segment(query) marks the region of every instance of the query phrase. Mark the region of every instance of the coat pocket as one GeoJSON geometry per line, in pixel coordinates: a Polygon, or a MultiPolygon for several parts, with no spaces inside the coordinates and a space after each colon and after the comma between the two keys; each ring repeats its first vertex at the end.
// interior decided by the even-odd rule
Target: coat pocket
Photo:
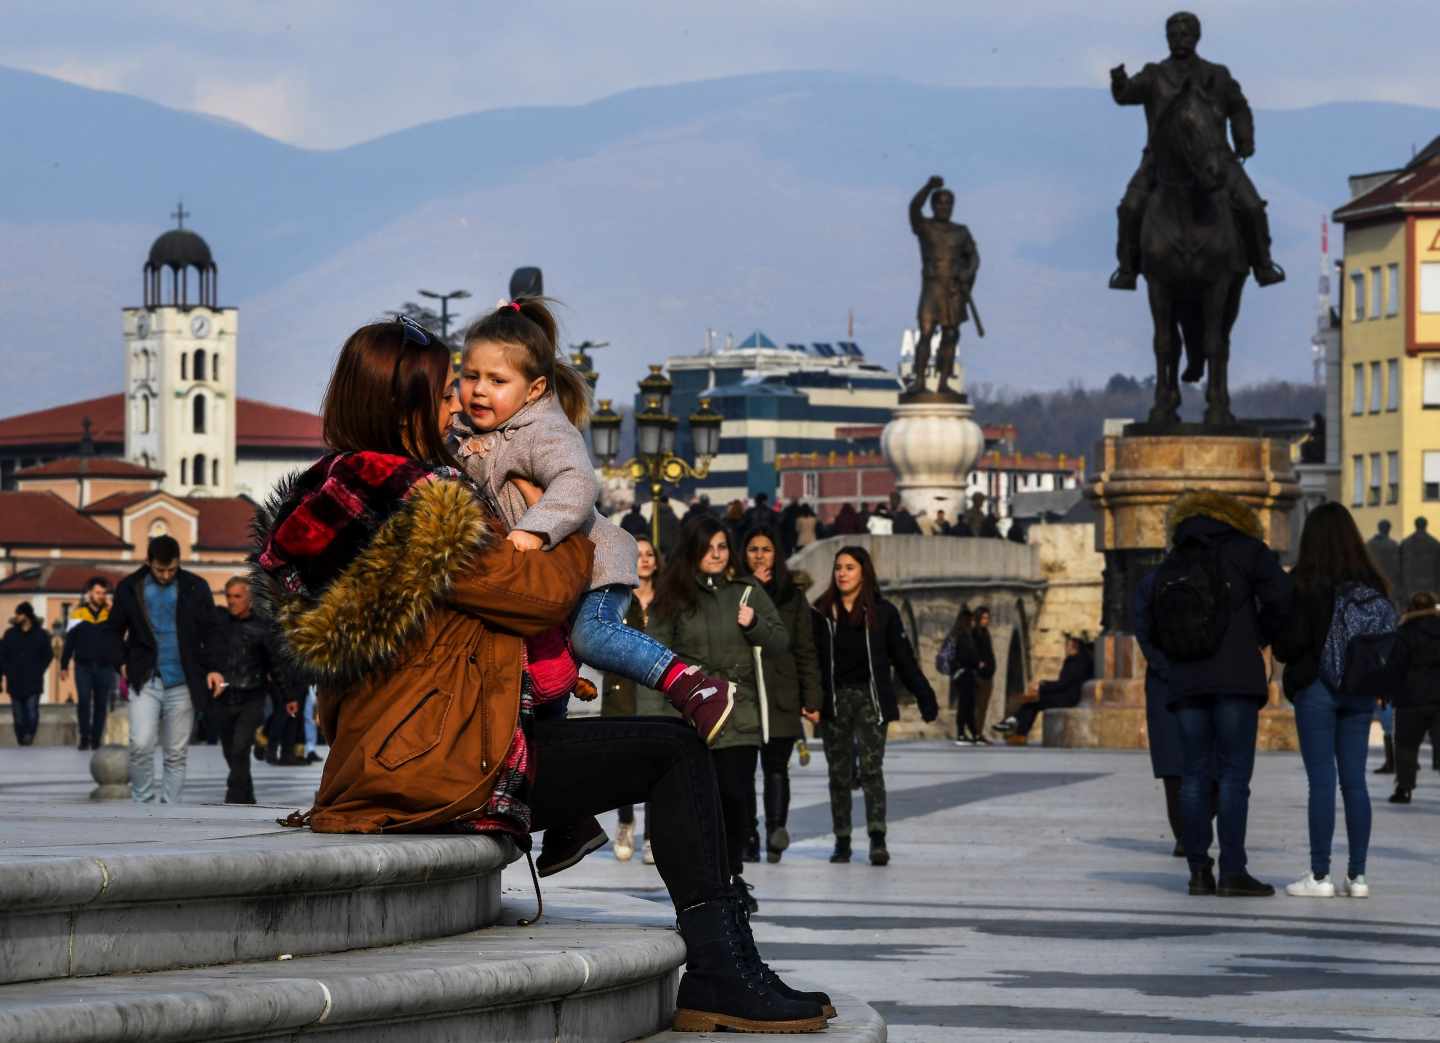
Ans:
{"type": "Polygon", "coordinates": [[[445,721],[453,699],[453,693],[435,687],[427,692],[389,734],[373,756],[381,766],[392,771],[435,748],[439,743],[443,733],[445,721]]]}

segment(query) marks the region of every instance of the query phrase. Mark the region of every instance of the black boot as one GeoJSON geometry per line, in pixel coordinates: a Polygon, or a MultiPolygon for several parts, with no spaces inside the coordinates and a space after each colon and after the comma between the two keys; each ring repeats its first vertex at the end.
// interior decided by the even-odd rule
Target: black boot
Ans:
{"type": "Polygon", "coordinates": [[[1216,894],[1217,885],[1213,870],[1213,862],[1207,862],[1202,868],[1192,868],[1189,886],[1189,894],[1193,896],[1212,896],[1216,894]]]}
{"type": "MultiPolygon", "coordinates": [[[[791,988],[780,979],[769,966],[762,961],[760,965],[765,973],[767,983],[778,992],[790,999],[813,1002],[821,1005],[825,1018],[833,1019],[838,1016],[830,996],[826,993],[819,991],[805,992],[791,988]]],[[[744,917],[744,928],[749,931],[749,918],[742,903],[738,908],[739,914],[744,917]]]]}
{"type": "Polygon", "coordinates": [[[1271,258],[1271,240],[1266,210],[1263,206],[1240,213],[1240,222],[1243,227],[1248,257],[1251,263],[1253,276],[1259,286],[1264,287],[1284,281],[1286,277],[1285,271],[1271,258]]]}
{"type": "Polygon", "coordinates": [[[1384,760],[1381,766],[1376,769],[1373,774],[1390,775],[1395,773],[1394,744],[1393,737],[1388,735],[1383,738],[1384,746],[1384,760]]]}
{"type": "Polygon", "coordinates": [[[1117,250],[1118,267],[1108,280],[1110,289],[1134,291],[1137,287],[1140,247],[1140,228],[1142,215],[1137,213],[1133,214],[1123,208],[1118,209],[1117,250]]]}
{"type": "Polygon", "coordinates": [[[850,863],[852,854],[850,835],[836,837],[834,850],[829,860],[832,863],[850,863]]]}
{"type": "Polygon", "coordinates": [[[752,885],[745,881],[742,875],[737,873],[732,880],[735,893],[748,916],[757,914],[759,909],[758,902],[753,893],[754,889],[752,885]]]}
{"type": "Polygon", "coordinates": [[[789,998],[769,983],[770,974],[759,957],[747,921],[734,897],[725,897],[680,911],[677,924],[687,947],[686,969],[679,986],[673,1027],[675,1031],[710,1032],[726,1029],[744,1032],[811,1032],[823,1030],[827,1021],[821,1004],[810,999],[789,998]]]}
{"type": "Polygon", "coordinates": [[[886,834],[882,831],[870,831],[870,843],[869,860],[872,865],[882,867],[889,864],[890,858],[886,844],[886,834]]]}
{"type": "Polygon", "coordinates": [[[593,815],[581,819],[556,824],[545,829],[541,852],[536,861],[536,872],[539,877],[547,877],[572,867],[590,853],[608,844],[609,839],[593,815]]]}
{"type": "Polygon", "coordinates": [[[765,806],[767,862],[780,863],[782,854],[791,843],[787,828],[790,789],[788,773],[771,771],[764,776],[764,798],[765,806]]]}
{"type": "Polygon", "coordinates": [[[1246,872],[1237,874],[1220,876],[1215,894],[1221,897],[1269,897],[1275,895],[1275,888],[1271,885],[1258,881],[1246,872]]]}

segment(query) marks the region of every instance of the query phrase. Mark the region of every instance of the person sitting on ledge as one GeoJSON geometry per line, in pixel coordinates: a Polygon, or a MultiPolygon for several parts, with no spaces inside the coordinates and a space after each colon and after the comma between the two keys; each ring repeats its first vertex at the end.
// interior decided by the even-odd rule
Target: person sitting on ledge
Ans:
{"type": "Polygon", "coordinates": [[[1093,660],[1090,647],[1084,636],[1068,635],[1066,641],[1066,655],[1058,679],[1039,683],[1039,699],[1024,704],[1012,715],[995,725],[995,730],[1003,734],[1014,733],[1027,737],[1038,715],[1048,709],[1068,709],[1079,705],[1084,684],[1093,678],[1093,660]]]}
{"type": "Polygon", "coordinates": [[[524,640],[564,622],[589,584],[594,547],[574,534],[543,553],[523,553],[507,540],[498,514],[451,458],[444,438],[459,407],[450,384],[450,349],[419,325],[398,319],[359,328],[343,346],[322,407],[323,435],[330,452],[308,470],[288,478],[259,512],[253,574],[257,605],[276,621],[285,654],[317,686],[320,721],[331,746],[312,808],[285,821],[321,832],[452,832],[502,834],[527,851],[532,829],[647,801],[656,820],[654,851],[689,952],[673,1025],[678,1030],[819,1031],[833,1011],[827,995],[790,990],[761,960],[727,869],[725,836],[711,757],[702,739],[684,722],[640,718],[536,719],[524,655],[524,640]]]}

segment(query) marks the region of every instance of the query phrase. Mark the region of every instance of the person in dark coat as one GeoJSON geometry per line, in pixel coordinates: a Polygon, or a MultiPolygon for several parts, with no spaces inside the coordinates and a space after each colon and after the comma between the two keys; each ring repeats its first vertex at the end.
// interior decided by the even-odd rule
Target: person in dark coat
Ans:
{"type": "Polygon", "coordinates": [[[1190,894],[1240,897],[1273,895],[1275,889],[1248,874],[1245,837],[1260,709],[1268,702],[1268,675],[1261,649],[1268,645],[1291,607],[1292,585],[1274,552],[1263,543],[1263,527],[1256,512],[1236,497],[1208,490],[1185,493],[1173,502],[1167,514],[1167,532],[1172,548],[1194,541],[1213,547],[1229,592],[1228,621],[1217,652],[1205,659],[1168,663],[1169,704],[1179,723],[1184,761],[1181,803],[1185,850],[1191,871],[1190,894]],[[1212,839],[1210,808],[1212,776],[1219,776],[1218,830],[1221,843],[1218,884],[1208,854],[1212,839]]]}
{"type": "Polygon", "coordinates": [[[1403,605],[1416,592],[1440,592],[1440,541],[1428,533],[1428,518],[1421,516],[1414,520],[1414,531],[1400,543],[1399,567],[1402,589],[1397,596],[1403,605]]]}
{"type": "Polygon", "coordinates": [[[933,722],[940,712],[932,689],[919,667],[895,606],[880,596],[878,579],[868,551],[858,546],[845,546],[835,555],[830,586],[815,604],[812,620],[824,702],[821,712],[804,711],[811,723],[823,723],[833,826],[836,840],[831,862],[851,861],[851,810],[852,752],[858,744],[860,777],[864,794],[872,865],[887,865],[890,859],[886,843],[886,798],[883,763],[887,724],[900,718],[892,672],[898,672],[904,685],[916,697],[924,721],[933,722]]]}
{"type": "Polygon", "coordinates": [[[645,517],[641,510],[640,502],[637,498],[632,504],[631,508],[622,518],[619,524],[622,529],[633,537],[650,536],[652,532],[651,524],[645,517]]]}
{"type": "Polygon", "coordinates": [[[1419,592],[1412,596],[1408,611],[1402,618],[1399,637],[1405,672],[1404,683],[1395,694],[1396,785],[1390,803],[1409,804],[1417,779],[1419,750],[1424,737],[1440,724],[1440,611],[1435,593],[1419,592]]]}
{"type": "Polygon", "coordinates": [[[974,716],[970,723],[971,735],[975,745],[990,745],[990,740],[985,737],[985,723],[989,715],[989,708],[994,688],[994,679],[997,668],[997,661],[989,627],[991,616],[989,606],[980,606],[975,612],[974,642],[978,660],[975,672],[975,695],[974,716]]]}
{"type": "Polygon", "coordinates": [[[105,625],[110,613],[109,602],[110,584],[104,577],[96,576],[87,581],[82,603],[71,615],[62,648],[60,678],[66,680],[74,660],[80,750],[98,748],[102,742],[110,702],[116,687],[114,635],[111,629],[105,625]]]}
{"type": "Polygon", "coordinates": [[[856,535],[865,531],[864,522],[852,504],[844,503],[840,508],[830,527],[830,534],[838,536],[843,535],[856,535]]]}
{"type": "Polygon", "coordinates": [[[17,744],[21,746],[32,745],[39,727],[39,705],[45,686],[45,674],[54,656],[50,635],[37,618],[30,602],[20,602],[10,621],[11,625],[0,642],[0,690],[9,693],[17,744]]]}
{"type": "Polygon", "coordinates": [[[953,643],[950,669],[949,703],[955,714],[955,746],[975,745],[975,738],[973,727],[976,690],[976,670],[980,664],[980,657],[976,648],[974,630],[974,613],[962,604],[945,643],[953,643]]]}
{"type": "Polygon", "coordinates": [[[1046,710],[1072,708],[1080,704],[1084,684],[1093,678],[1093,656],[1087,642],[1081,636],[1071,635],[1066,638],[1066,656],[1057,680],[1041,682],[1038,688],[1039,699],[1022,704],[1017,712],[996,725],[996,731],[1006,734],[1013,733],[1028,735],[1037,717],[1046,710]]]}

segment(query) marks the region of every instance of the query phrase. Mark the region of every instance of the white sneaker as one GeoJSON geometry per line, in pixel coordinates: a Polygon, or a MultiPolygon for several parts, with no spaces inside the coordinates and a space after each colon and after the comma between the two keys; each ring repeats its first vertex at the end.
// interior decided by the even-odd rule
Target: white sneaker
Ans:
{"type": "Polygon", "coordinates": [[[643,864],[648,865],[655,865],[655,860],[650,840],[646,839],[643,844],[642,859],[643,864]]]}
{"type": "Polygon", "coordinates": [[[1336,886],[1328,877],[1318,881],[1312,873],[1308,873],[1305,877],[1298,881],[1286,886],[1286,894],[1295,897],[1331,898],[1336,896],[1336,886]]]}
{"type": "Polygon", "coordinates": [[[1341,896],[1347,896],[1353,898],[1364,899],[1370,896],[1369,887],[1364,874],[1354,877],[1347,877],[1337,886],[1336,893],[1341,896]]]}
{"type": "Polygon", "coordinates": [[[628,862],[634,854],[634,843],[635,829],[633,823],[621,823],[618,829],[616,838],[613,843],[613,849],[616,859],[622,862],[628,862]]]}

